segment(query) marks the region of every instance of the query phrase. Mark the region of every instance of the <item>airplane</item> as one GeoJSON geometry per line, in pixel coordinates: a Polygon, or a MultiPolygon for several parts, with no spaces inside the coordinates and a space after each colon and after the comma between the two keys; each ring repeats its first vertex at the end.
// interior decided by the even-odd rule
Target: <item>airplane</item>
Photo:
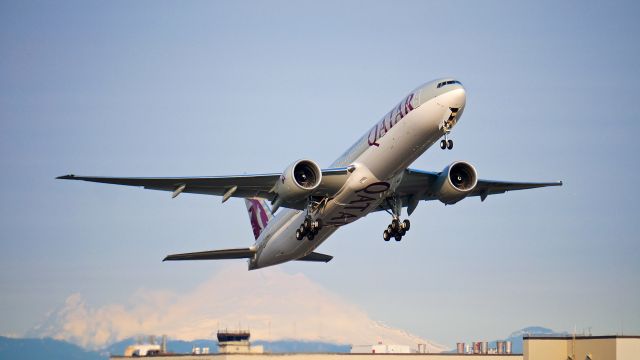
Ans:
{"type": "Polygon", "coordinates": [[[301,159],[292,163],[281,173],[212,177],[161,178],[102,177],[66,175],[56,178],[141,187],[147,189],[171,191],[173,199],[183,193],[190,193],[222,196],[223,203],[232,197],[245,199],[255,240],[251,247],[175,254],[167,256],[163,261],[188,260],[248,259],[248,269],[253,270],[297,260],[319,262],[328,262],[334,257],[314,251],[338,229],[376,211],[386,211],[391,217],[391,222],[382,233],[384,241],[400,241],[410,229],[410,220],[401,218],[403,207],[410,216],[421,201],[438,200],[447,205],[452,205],[468,197],[479,197],[482,202],[489,196],[510,191],[562,185],[562,181],[554,182],[518,182],[483,180],[478,178],[475,167],[466,161],[455,161],[438,173],[408,168],[412,163],[439,139],[441,150],[452,149],[453,143],[450,133],[463,114],[466,102],[466,92],[461,82],[452,78],[443,78],[423,84],[412,91],[370,128],[349,148],[327,168],[323,169],[311,159],[301,159]]]}

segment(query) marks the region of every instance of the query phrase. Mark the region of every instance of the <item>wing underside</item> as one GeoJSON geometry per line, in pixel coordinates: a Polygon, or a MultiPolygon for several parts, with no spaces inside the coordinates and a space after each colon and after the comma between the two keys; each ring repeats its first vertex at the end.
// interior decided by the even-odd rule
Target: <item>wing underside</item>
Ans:
{"type": "MultiPolygon", "coordinates": [[[[433,172],[411,169],[406,169],[401,182],[396,189],[395,194],[402,202],[403,206],[409,207],[409,213],[412,212],[419,201],[424,201],[437,200],[435,190],[441,172],[433,172]]],[[[479,179],[476,186],[468,196],[470,197],[479,196],[483,202],[490,195],[500,194],[512,191],[530,189],[553,186],[563,186],[562,181],[554,182],[518,182],[487,180],[479,179]]],[[[388,204],[382,202],[380,210],[389,210],[388,204]]]]}
{"type": "MultiPolygon", "coordinates": [[[[277,173],[262,174],[208,177],[110,177],[68,175],[57,177],[57,179],[72,180],[79,180],[91,182],[140,187],[147,189],[173,192],[173,198],[182,193],[202,194],[222,196],[225,202],[229,197],[248,198],[256,197],[273,201],[277,195],[273,192],[275,183],[280,179],[281,174],[277,173]]],[[[340,189],[348,176],[350,168],[342,168],[322,169],[322,182],[314,192],[313,196],[324,196],[331,195],[340,189]]],[[[284,204],[281,206],[297,208],[295,204],[284,204]]]]}
{"type": "MultiPolygon", "coordinates": [[[[173,192],[174,197],[182,193],[204,194],[222,196],[224,202],[230,197],[248,198],[253,197],[262,198],[273,201],[277,195],[273,192],[275,183],[280,179],[281,174],[272,173],[270,174],[238,175],[234,176],[208,177],[145,178],[139,177],[104,177],[68,175],[58,177],[58,179],[79,180],[101,183],[141,187],[147,189],[169,191],[173,192]]],[[[407,169],[395,193],[405,206],[410,206],[410,213],[420,200],[428,201],[437,199],[433,190],[441,173],[411,169],[407,169]]],[[[563,182],[517,182],[486,180],[479,179],[475,187],[468,196],[479,196],[483,202],[490,195],[500,194],[510,191],[529,189],[551,186],[561,186],[563,182]]],[[[345,182],[351,169],[346,167],[322,170],[322,182],[312,195],[321,197],[325,196],[329,197],[337,192],[345,182]]],[[[284,207],[299,208],[300,204],[283,204],[284,207]]],[[[384,203],[380,209],[387,208],[384,203]]]]}

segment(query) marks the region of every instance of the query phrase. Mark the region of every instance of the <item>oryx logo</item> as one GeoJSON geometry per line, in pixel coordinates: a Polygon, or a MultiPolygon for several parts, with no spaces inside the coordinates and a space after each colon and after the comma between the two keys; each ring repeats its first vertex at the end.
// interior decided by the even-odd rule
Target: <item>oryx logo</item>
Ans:
{"type": "Polygon", "coordinates": [[[268,209],[264,200],[254,199],[245,199],[246,204],[249,215],[250,221],[255,239],[257,239],[261,233],[267,226],[270,216],[270,212],[268,209]]]}

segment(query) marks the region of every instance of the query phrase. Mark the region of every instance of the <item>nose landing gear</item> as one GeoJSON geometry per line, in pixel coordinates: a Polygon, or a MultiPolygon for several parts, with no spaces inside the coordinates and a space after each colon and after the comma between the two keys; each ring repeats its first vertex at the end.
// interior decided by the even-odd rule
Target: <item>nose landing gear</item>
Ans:
{"type": "Polygon", "coordinates": [[[441,150],[447,149],[451,150],[453,147],[453,141],[450,139],[448,139],[448,135],[455,124],[457,120],[457,115],[460,109],[458,108],[449,108],[451,112],[448,119],[443,123],[442,127],[444,131],[444,139],[440,143],[441,150]]]}
{"type": "Polygon", "coordinates": [[[441,139],[440,146],[442,150],[447,149],[451,150],[453,147],[453,141],[450,139],[447,140],[443,139],[442,141],[441,139]]]}
{"type": "Polygon", "coordinates": [[[445,150],[446,149],[451,150],[453,147],[453,141],[450,139],[448,139],[448,132],[445,132],[444,139],[441,140],[440,145],[441,149],[445,150]]]}

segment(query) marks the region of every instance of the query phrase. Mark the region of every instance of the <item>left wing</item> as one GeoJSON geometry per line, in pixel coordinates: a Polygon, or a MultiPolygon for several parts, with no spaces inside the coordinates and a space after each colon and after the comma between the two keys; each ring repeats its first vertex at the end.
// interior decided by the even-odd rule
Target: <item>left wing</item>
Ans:
{"type": "MultiPolygon", "coordinates": [[[[431,189],[433,189],[441,173],[439,172],[431,172],[412,169],[407,169],[403,175],[402,179],[396,190],[396,194],[402,201],[403,205],[408,207],[408,213],[411,214],[420,200],[437,200],[431,189]]],[[[501,194],[510,191],[529,189],[551,186],[563,186],[562,181],[554,182],[515,182],[486,180],[478,179],[476,187],[471,192],[468,196],[479,196],[483,202],[488,195],[501,194]]]]}
{"type": "MultiPolygon", "coordinates": [[[[223,203],[230,197],[248,198],[257,197],[273,201],[276,195],[272,190],[282,174],[276,173],[271,174],[238,175],[232,176],[208,177],[144,178],[140,177],[101,177],[68,175],[57,177],[57,179],[78,180],[101,183],[142,187],[146,189],[169,191],[173,192],[173,198],[182,193],[190,193],[223,196],[223,203]]],[[[312,195],[322,196],[327,195],[332,195],[341,188],[352,169],[348,167],[340,168],[322,169],[322,181],[312,195]]],[[[281,206],[288,207],[287,203],[281,206]]]]}

